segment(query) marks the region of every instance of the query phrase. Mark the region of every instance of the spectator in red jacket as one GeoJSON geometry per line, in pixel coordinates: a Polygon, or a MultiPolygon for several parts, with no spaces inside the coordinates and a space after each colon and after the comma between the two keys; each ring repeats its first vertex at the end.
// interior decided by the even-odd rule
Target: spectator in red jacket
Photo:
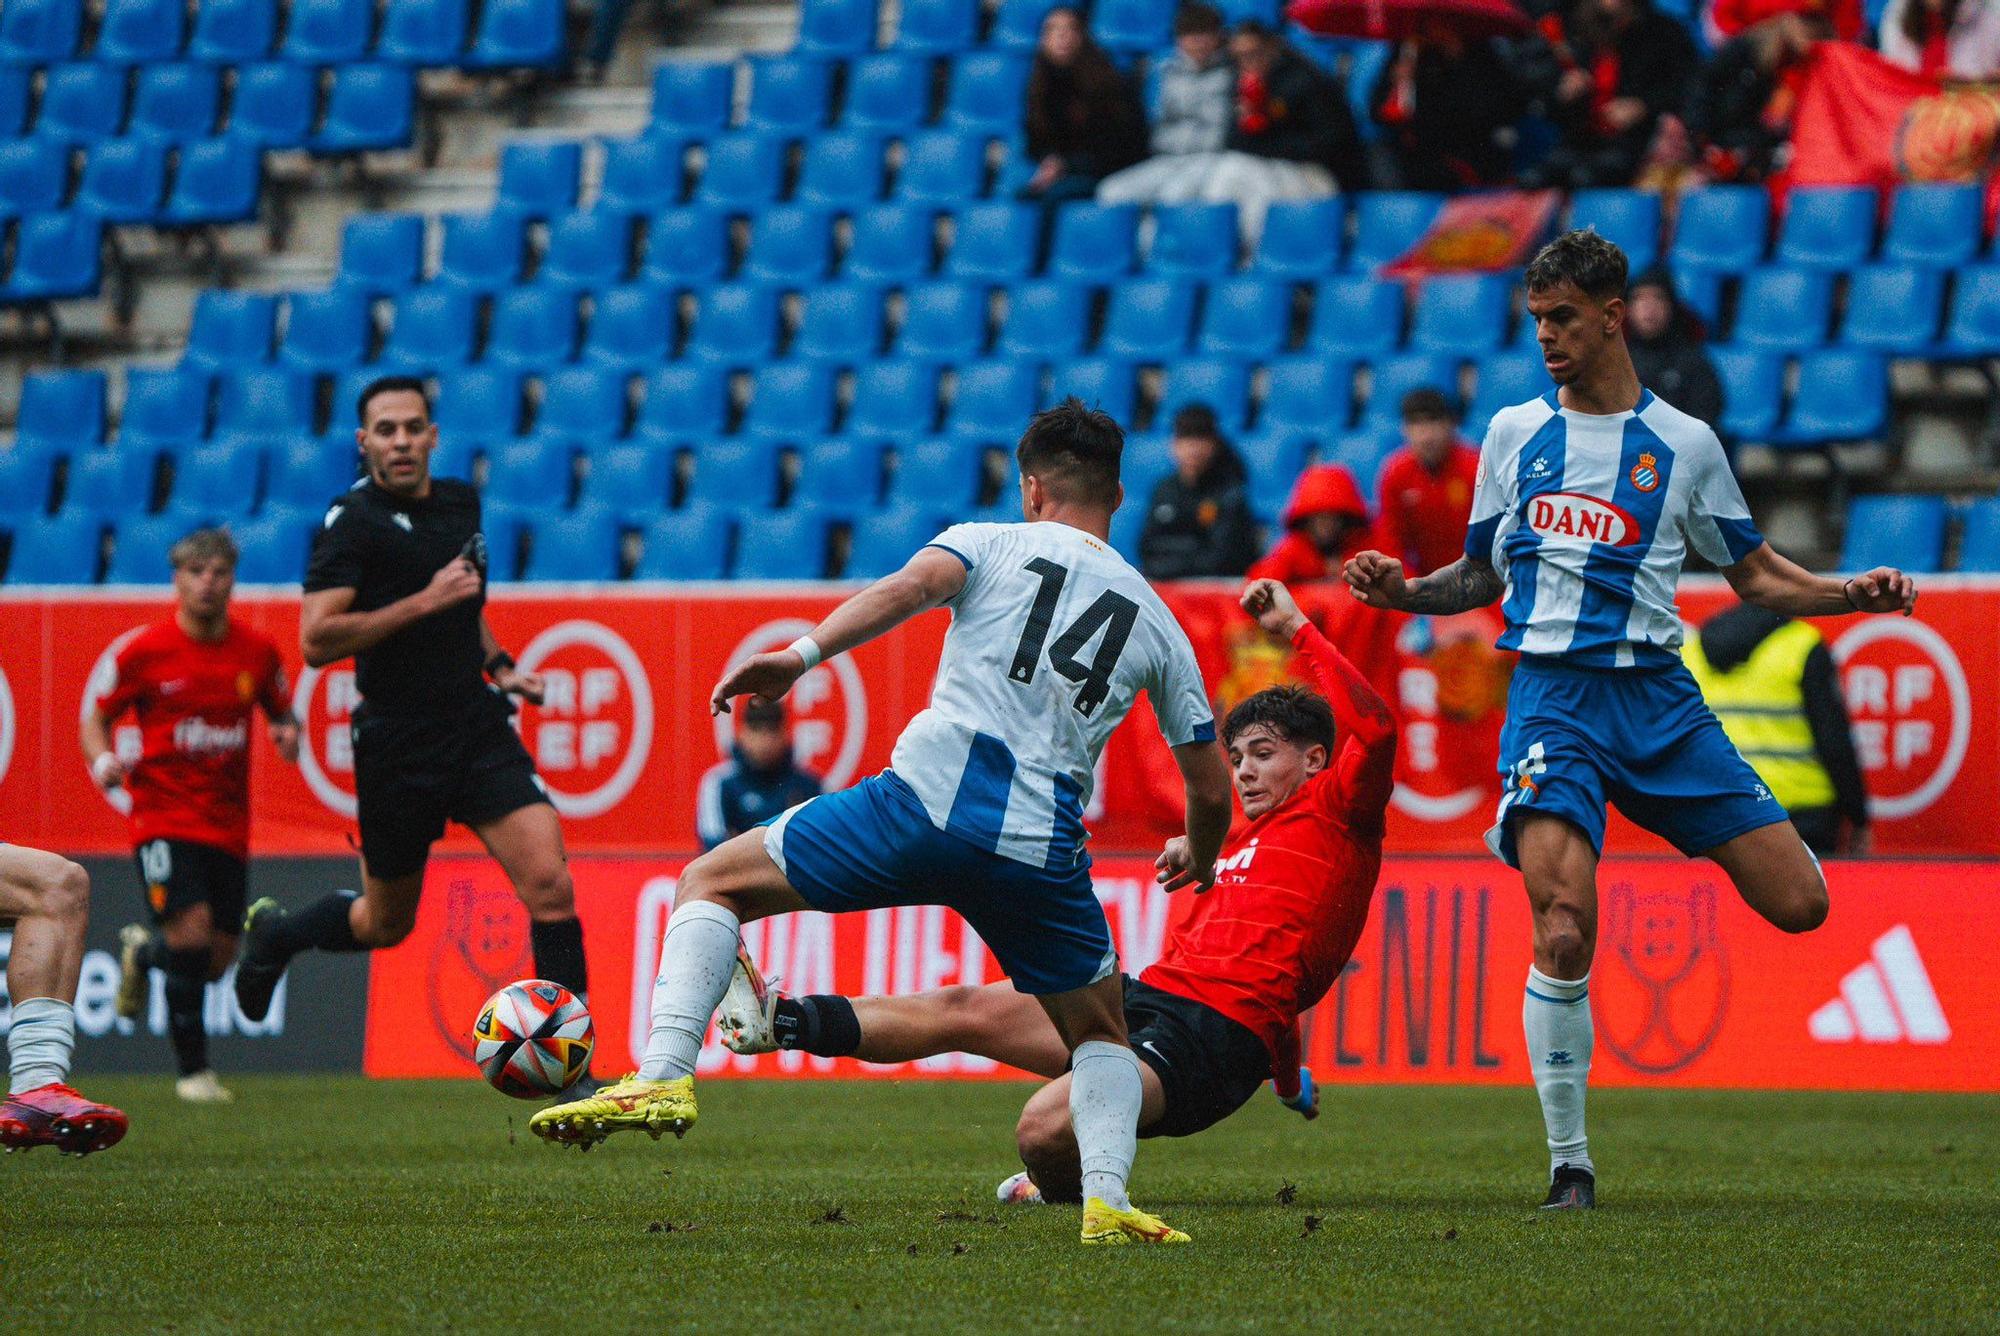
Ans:
{"type": "Polygon", "coordinates": [[[1457,421],[1445,396],[1435,389],[1418,388],[1405,395],[1400,406],[1405,443],[1385,461],[1380,480],[1379,539],[1383,550],[1403,560],[1406,572],[1428,574],[1459,559],[1463,552],[1480,452],[1459,435],[1457,421]]]}
{"type": "Polygon", "coordinates": [[[1273,549],[1250,568],[1248,580],[1274,579],[1290,583],[1337,579],[1347,558],[1371,546],[1367,507],[1352,475],[1341,466],[1318,466],[1307,469],[1299,479],[1282,518],[1286,532],[1273,549]]]}

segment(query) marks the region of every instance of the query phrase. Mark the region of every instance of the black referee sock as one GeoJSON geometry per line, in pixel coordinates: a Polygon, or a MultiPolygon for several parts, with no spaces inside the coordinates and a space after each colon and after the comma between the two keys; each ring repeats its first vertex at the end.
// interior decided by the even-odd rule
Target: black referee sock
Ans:
{"type": "Polygon", "coordinates": [[[209,1065],[207,1039],[204,1020],[204,1004],[210,953],[204,946],[182,950],[166,951],[164,990],[170,1039],[177,1058],[180,1076],[187,1076],[206,1069],[209,1065]]]}
{"type": "Polygon", "coordinates": [[[811,995],[797,998],[780,998],[774,1008],[773,1023],[774,1035],[781,1050],[800,1050],[817,1056],[838,1057],[853,1055],[861,1043],[861,1029],[851,1001],[842,995],[811,995]]]}
{"type": "Polygon", "coordinates": [[[350,908],[356,897],[352,892],[334,892],[299,910],[288,913],[275,924],[270,936],[271,944],[283,953],[287,960],[302,950],[311,949],[340,953],[353,953],[368,949],[355,938],[349,918],[350,908]]]}
{"type": "Polygon", "coordinates": [[[546,922],[530,920],[530,938],[535,970],[538,976],[562,986],[580,998],[588,998],[588,978],[583,934],[579,918],[573,917],[565,920],[546,922]]]}

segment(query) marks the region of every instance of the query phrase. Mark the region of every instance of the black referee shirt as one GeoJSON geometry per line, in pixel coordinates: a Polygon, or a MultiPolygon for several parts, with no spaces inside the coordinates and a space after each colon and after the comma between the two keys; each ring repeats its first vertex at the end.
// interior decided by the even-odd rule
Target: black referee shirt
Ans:
{"type": "MultiPolygon", "coordinates": [[[[463,480],[433,479],[428,498],[402,498],[367,481],[336,498],[316,535],[304,582],[306,593],[345,587],[356,591],[351,611],[372,612],[425,589],[436,572],[458,557],[481,524],[479,493],[463,480]]],[[[411,624],[355,657],[357,688],[371,713],[386,716],[449,716],[487,699],[481,626],[484,585],[479,596],[411,624]]]]}

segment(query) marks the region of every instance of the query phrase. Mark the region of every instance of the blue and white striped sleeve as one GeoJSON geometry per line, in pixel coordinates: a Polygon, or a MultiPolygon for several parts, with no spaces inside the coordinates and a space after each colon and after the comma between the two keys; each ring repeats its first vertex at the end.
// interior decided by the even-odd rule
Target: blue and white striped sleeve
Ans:
{"type": "Polygon", "coordinates": [[[1216,739],[1216,727],[1213,707],[1191,646],[1178,624],[1171,621],[1166,650],[1158,676],[1149,693],[1162,735],[1170,747],[1199,743],[1213,743],[1216,739]]]}
{"type": "Polygon", "coordinates": [[[1507,505],[1500,461],[1501,449],[1497,424],[1489,427],[1481,448],[1465,544],[1465,555],[1472,560],[1492,564],[1495,559],[1494,547],[1497,531],[1507,505]]]}
{"type": "Polygon", "coordinates": [[[1765,543],[1764,537],[1756,526],[1725,454],[1711,433],[1703,448],[1693,453],[1696,467],[1688,495],[1687,530],[1691,544],[1708,561],[1721,568],[1737,564],[1765,543]]]}

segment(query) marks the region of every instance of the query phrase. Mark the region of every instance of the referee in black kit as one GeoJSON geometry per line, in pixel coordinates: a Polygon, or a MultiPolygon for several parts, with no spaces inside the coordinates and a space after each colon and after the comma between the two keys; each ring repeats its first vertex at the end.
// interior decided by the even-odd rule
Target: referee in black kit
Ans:
{"type": "Polygon", "coordinates": [[[349,953],[395,946],[413,930],[429,849],[452,819],[472,828],[506,872],[528,913],[536,974],[584,996],[587,984],[584,944],[558,818],[510,721],[513,695],[540,703],[544,685],[539,675],[521,672],[496,641],[483,616],[486,565],[478,494],[469,483],[430,476],[437,435],[423,382],[406,376],[372,381],[359,395],[357,440],[366,476],[333,502],[317,534],[304,583],[300,636],[305,663],[318,668],[353,656],[361,704],[351,721],[364,891],[332,894],[291,913],[268,897],[250,907],[235,986],[244,1016],[261,1020],[290,958],[306,948],[349,953]]]}

